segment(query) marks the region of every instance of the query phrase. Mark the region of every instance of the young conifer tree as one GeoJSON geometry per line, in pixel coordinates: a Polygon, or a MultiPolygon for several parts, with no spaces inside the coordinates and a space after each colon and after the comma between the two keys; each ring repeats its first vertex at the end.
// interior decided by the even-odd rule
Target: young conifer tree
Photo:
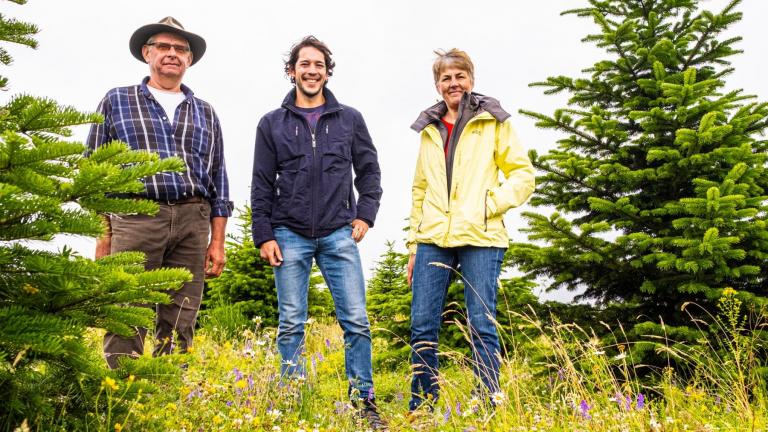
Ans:
{"type": "Polygon", "coordinates": [[[532,205],[556,209],[550,216],[527,212],[529,243],[511,244],[510,257],[530,276],[549,280],[549,289],[581,290],[580,299],[621,312],[623,324],[635,325],[635,335],[662,334],[674,340],[690,339],[696,335],[685,305],[694,302],[715,314],[715,301],[727,286],[737,290],[744,301],[765,305],[768,237],[766,230],[766,142],[761,139],[767,124],[768,106],[737,90],[729,90],[724,79],[732,70],[727,59],[741,52],[733,47],[741,38],[722,38],[722,33],[741,18],[734,0],[719,14],[700,10],[698,0],[590,0],[588,7],[563,12],[594,20],[598,31],[583,40],[606,50],[607,57],[586,70],[581,78],[558,76],[531,85],[546,87],[545,93],[569,92],[569,105],[550,115],[521,111],[537,120],[537,126],[564,132],[555,149],[543,155],[530,154],[540,174],[532,205]]]}
{"type": "MultiPolygon", "coordinates": [[[[123,143],[113,142],[85,157],[83,144],[67,141],[71,126],[102,121],[99,115],[80,113],[70,107],[61,106],[52,100],[22,95],[13,97],[0,108],[0,401],[0,430],[12,430],[23,422],[35,430],[61,429],[74,430],[94,429],[105,409],[106,396],[97,397],[98,393],[119,388],[129,400],[143,384],[137,381],[130,386],[118,378],[127,376],[126,370],[109,372],[100,354],[87,343],[88,329],[105,329],[125,335],[133,334],[133,326],[152,326],[153,311],[127,305],[170,301],[164,290],[178,288],[190,275],[184,270],[144,271],[144,256],[139,253],[119,254],[95,261],[79,256],[66,247],[57,253],[32,249],[29,240],[48,241],[61,234],[95,237],[104,232],[99,213],[152,213],[158,211],[155,203],[108,198],[107,193],[135,193],[144,190],[140,178],[160,172],[183,170],[183,163],[177,159],[160,160],[158,155],[132,151],[123,143]],[[107,376],[118,381],[103,381],[107,376]]],[[[35,47],[35,26],[0,16],[0,40],[35,47]]],[[[6,50],[0,47],[0,61],[7,66],[11,60],[6,50]]],[[[115,414],[126,408],[113,399],[115,414]]],[[[7,85],[7,79],[0,77],[0,85],[7,85]]]]}

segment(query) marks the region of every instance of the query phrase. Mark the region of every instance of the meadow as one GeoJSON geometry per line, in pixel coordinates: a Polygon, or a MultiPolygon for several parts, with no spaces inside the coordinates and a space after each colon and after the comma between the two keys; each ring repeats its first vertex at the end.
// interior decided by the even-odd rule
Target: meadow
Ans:
{"type": "MultiPolygon", "coordinates": [[[[737,294],[731,290],[722,296],[718,313],[707,324],[717,327],[725,351],[704,345],[686,351],[669,342],[658,344],[657,352],[668,355],[677,367],[654,368],[632,362],[633,344],[621,343],[621,325],[614,329],[616,343],[605,346],[587,330],[568,323],[546,325],[537,317],[524,311],[508,311],[524,318],[525,326],[536,335],[520,346],[508,346],[502,364],[502,391],[492,395],[495,409],[472,395],[473,381],[471,359],[457,352],[442,351],[442,394],[433,411],[407,412],[410,374],[407,361],[375,372],[376,396],[383,416],[393,431],[430,430],[455,431],[766,431],[766,401],[764,385],[758,374],[763,361],[758,358],[759,328],[745,333],[737,294]]],[[[259,317],[247,323],[238,317],[204,318],[191,352],[155,359],[143,358],[134,363],[166,363],[176,366],[163,373],[152,373],[152,367],[144,368],[143,376],[130,375],[104,379],[100,396],[108,400],[105,412],[94,413],[102,431],[203,431],[256,430],[301,432],[366,430],[346,396],[343,339],[336,323],[311,321],[307,325],[307,379],[281,380],[277,372],[279,365],[274,329],[262,327],[259,317]],[[154,383],[154,390],[146,393],[130,390],[146,379],[154,383]],[[118,416],[110,414],[109,407],[126,402],[130,409],[118,416]]],[[[386,352],[389,342],[374,324],[374,354],[386,352]]],[[[91,336],[95,350],[101,339],[95,331],[91,336]]],[[[523,329],[499,328],[509,333],[523,329]]]]}

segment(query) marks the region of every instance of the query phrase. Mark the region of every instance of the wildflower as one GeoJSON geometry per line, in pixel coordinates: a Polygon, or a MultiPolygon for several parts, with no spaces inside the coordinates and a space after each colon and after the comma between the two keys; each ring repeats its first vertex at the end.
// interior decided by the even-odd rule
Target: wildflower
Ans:
{"type": "Polygon", "coordinates": [[[491,395],[491,399],[494,404],[498,406],[503,404],[505,400],[505,396],[504,393],[500,392],[495,392],[491,395]]]}
{"type": "Polygon", "coordinates": [[[600,350],[596,350],[592,353],[597,356],[602,355],[606,354],[605,353],[605,351],[600,350]]]}
{"type": "Polygon", "coordinates": [[[222,423],[223,421],[223,419],[217,414],[212,418],[212,422],[216,425],[218,425],[222,423]]]}
{"type": "Polygon", "coordinates": [[[102,387],[106,389],[110,389],[114,391],[118,390],[119,386],[118,385],[114,379],[110,377],[106,377],[102,382],[102,387]]]}
{"type": "Polygon", "coordinates": [[[722,292],[722,296],[726,297],[735,295],[738,292],[731,287],[726,287],[722,292]]]}
{"type": "Polygon", "coordinates": [[[232,425],[235,429],[239,429],[241,428],[243,424],[243,420],[238,418],[232,421],[232,425]]]}
{"type": "Polygon", "coordinates": [[[589,414],[589,410],[593,407],[588,404],[586,400],[582,399],[579,405],[579,408],[581,412],[582,417],[588,420],[591,419],[591,415],[589,414]]]}
{"type": "Polygon", "coordinates": [[[236,382],[235,387],[239,389],[243,389],[247,387],[248,385],[248,383],[244,380],[240,380],[236,382]]]}
{"type": "Polygon", "coordinates": [[[256,345],[258,346],[262,346],[266,345],[267,341],[264,339],[260,339],[256,341],[256,345]]]}
{"type": "Polygon", "coordinates": [[[280,432],[281,430],[280,426],[275,425],[275,426],[272,427],[272,431],[276,432],[280,432]]]}
{"type": "Polygon", "coordinates": [[[624,352],[621,352],[621,353],[615,356],[614,359],[615,360],[622,360],[626,358],[627,356],[628,355],[624,352]]]}
{"type": "Polygon", "coordinates": [[[114,427],[115,431],[116,432],[121,432],[123,430],[123,426],[119,423],[115,423],[114,427]]]}
{"type": "Polygon", "coordinates": [[[397,392],[395,395],[395,400],[399,402],[403,400],[404,398],[404,396],[402,392],[397,392]]]}
{"type": "Polygon", "coordinates": [[[23,289],[27,294],[33,295],[39,292],[39,289],[29,284],[24,284],[23,289]]]}
{"type": "Polygon", "coordinates": [[[192,346],[189,346],[186,348],[186,352],[190,354],[194,352],[194,348],[192,346]]]}
{"type": "Polygon", "coordinates": [[[455,408],[455,411],[457,415],[461,415],[461,403],[457,401],[455,408]]]}
{"type": "Polygon", "coordinates": [[[638,410],[642,410],[644,408],[645,404],[645,398],[643,394],[641,393],[639,393],[636,400],[636,407],[638,410]]]}
{"type": "Polygon", "coordinates": [[[282,414],[280,410],[278,409],[271,409],[267,411],[267,414],[273,421],[278,419],[282,414]]]}
{"type": "Polygon", "coordinates": [[[331,343],[329,339],[327,338],[326,337],[325,342],[326,348],[330,349],[331,347],[331,343]]]}
{"type": "Polygon", "coordinates": [[[170,402],[166,404],[165,409],[169,411],[174,412],[178,409],[177,408],[176,404],[170,402]]]}
{"type": "Polygon", "coordinates": [[[135,380],[135,375],[131,374],[127,379],[129,383],[133,383],[135,380]]]}
{"type": "Polygon", "coordinates": [[[261,324],[262,322],[262,317],[260,316],[256,316],[252,318],[252,322],[253,322],[257,325],[261,324]]]}
{"type": "Polygon", "coordinates": [[[449,405],[446,409],[446,410],[443,417],[443,423],[447,423],[449,419],[451,414],[451,409],[449,405]]]}

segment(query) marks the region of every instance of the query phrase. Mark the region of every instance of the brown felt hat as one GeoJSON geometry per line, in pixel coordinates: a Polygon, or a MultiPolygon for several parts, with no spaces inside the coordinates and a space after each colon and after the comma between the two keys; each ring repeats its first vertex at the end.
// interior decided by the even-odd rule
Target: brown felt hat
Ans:
{"type": "Polygon", "coordinates": [[[156,34],[165,32],[177,34],[187,40],[193,55],[192,64],[194,64],[201,59],[205,52],[206,48],[206,43],[203,38],[193,33],[186,31],[180,22],[168,15],[157,23],[145,25],[136,30],[131,37],[129,43],[130,53],[137,59],[146,64],[142,54],[142,48],[150,37],[156,34]]]}

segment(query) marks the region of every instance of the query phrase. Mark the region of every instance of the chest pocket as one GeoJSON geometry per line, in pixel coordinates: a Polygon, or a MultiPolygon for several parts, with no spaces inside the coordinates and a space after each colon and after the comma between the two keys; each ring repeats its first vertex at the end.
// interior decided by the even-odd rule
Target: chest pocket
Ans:
{"type": "Polygon", "coordinates": [[[339,126],[337,131],[331,126],[325,125],[317,132],[325,134],[326,141],[323,152],[322,165],[324,172],[334,174],[347,174],[350,170],[352,159],[352,153],[353,133],[351,129],[343,129],[339,126]]]}

